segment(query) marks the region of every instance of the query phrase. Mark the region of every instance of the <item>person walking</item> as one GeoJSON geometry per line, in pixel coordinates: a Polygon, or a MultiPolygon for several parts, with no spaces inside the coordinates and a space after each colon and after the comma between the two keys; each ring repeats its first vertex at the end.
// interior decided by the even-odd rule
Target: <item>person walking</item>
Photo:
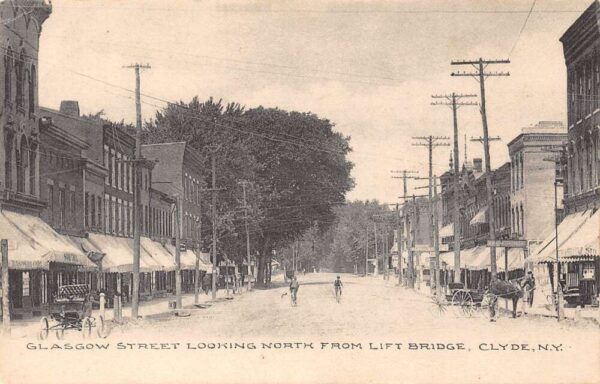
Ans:
{"type": "Polygon", "coordinates": [[[291,281],[289,287],[292,303],[295,306],[297,302],[297,293],[299,288],[299,284],[296,277],[297,276],[293,276],[291,281]]]}
{"type": "Polygon", "coordinates": [[[339,303],[341,298],[342,292],[343,283],[342,282],[340,276],[337,276],[336,280],[334,281],[334,285],[336,301],[339,303]]]}

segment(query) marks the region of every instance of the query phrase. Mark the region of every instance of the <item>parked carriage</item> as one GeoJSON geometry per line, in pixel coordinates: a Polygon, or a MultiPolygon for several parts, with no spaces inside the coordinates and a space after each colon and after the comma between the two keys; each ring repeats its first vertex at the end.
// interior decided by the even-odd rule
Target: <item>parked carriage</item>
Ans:
{"type": "Polygon", "coordinates": [[[107,331],[103,317],[101,316],[97,319],[91,316],[92,308],[91,296],[88,285],[66,285],[59,287],[58,292],[50,303],[47,317],[43,317],[40,321],[41,327],[39,336],[42,340],[46,339],[51,331],[55,331],[57,339],[63,339],[65,330],[74,330],[81,331],[84,338],[90,338],[92,335],[92,329],[96,327],[99,337],[107,337],[107,331]]]}

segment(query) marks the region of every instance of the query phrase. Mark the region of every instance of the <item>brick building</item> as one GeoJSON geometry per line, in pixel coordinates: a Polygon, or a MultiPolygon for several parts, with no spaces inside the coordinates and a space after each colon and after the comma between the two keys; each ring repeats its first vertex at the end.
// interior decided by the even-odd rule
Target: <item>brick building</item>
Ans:
{"type": "MultiPolygon", "coordinates": [[[[554,210],[554,182],[556,174],[556,167],[554,162],[548,161],[553,155],[552,149],[559,150],[567,143],[566,127],[560,122],[542,121],[533,126],[524,128],[521,133],[508,143],[509,155],[511,159],[510,197],[511,203],[511,219],[510,223],[512,238],[524,239],[536,243],[541,242],[547,234],[553,230],[555,225],[554,210]]],[[[563,191],[561,185],[557,190],[557,199],[562,207],[563,191]]]]}
{"type": "Polygon", "coordinates": [[[561,38],[567,73],[567,82],[568,138],[567,151],[563,155],[566,171],[564,175],[564,202],[565,217],[557,228],[558,239],[554,232],[550,232],[540,245],[531,261],[535,273],[549,282],[546,286],[547,295],[556,288],[556,271],[568,304],[583,306],[598,303],[598,287],[600,283],[600,241],[598,235],[600,218],[600,150],[600,3],[596,0],[587,9],[568,29],[561,38]]]}

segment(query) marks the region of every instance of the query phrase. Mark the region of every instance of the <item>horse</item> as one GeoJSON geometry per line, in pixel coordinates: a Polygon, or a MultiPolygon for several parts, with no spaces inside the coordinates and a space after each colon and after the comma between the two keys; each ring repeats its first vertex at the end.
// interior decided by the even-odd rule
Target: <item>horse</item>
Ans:
{"type": "Polygon", "coordinates": [[[512,317],[516,319],[516,315],[518,300],[523,297],[523,290],[520,285],[515,282],[506,281],[500,280],[496,278],[491,281],[489,289],[489,292],[494,295],[493,303],[490,303],[490,312],[492,319],[495,315],[495,306],[498,297],[512,300],[513,308],[512,317]]]}

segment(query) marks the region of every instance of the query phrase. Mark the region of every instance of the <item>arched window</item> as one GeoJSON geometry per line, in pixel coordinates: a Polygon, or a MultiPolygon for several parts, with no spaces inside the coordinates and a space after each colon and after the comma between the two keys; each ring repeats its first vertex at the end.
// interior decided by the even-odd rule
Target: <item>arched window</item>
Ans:
{"type": "Polygon", "coordinates": [[[8,132],[5,137],[5,189],[9,190],[12,189],[12,170],[13,148],[13,142],[14,138],[12,134],[8,132]]]}
{"type": "Polygon", "coordinates": [[[21,136],[20,145],[17,158],[17,191],[23,193],[25,192],[25,176],[27,168],[28,160],[28,145],[25,136],[21,136]]]}
{"type": "Polygon", "coordinates": [[[28,102],[28,109],[30,116],[34,114],[35,112],[35,103],[36,81],[36,69],[35,65],[32,65],[30,71],[29,75],[29,79],[28,102]]]}
{"type": "Polygon", "coordinates": [[[13,64],[12,51],[10,47],[8,47],[4,59],[4,67],[5,71],[4,75],[5,81],[5,101],[10,101],[12,96],[12,78],[13,64]]]}
{"type": "Polygon", "coordinates": [[[36,175],[36,171],[37,155],[38,145],[32,142],[30,145],[29,156],[29,193],[32,195],[36,195],[37,186],[36,183],[37,178],[36,175]]]}
{"type": "Polygon", "coordinates": [[[25,56],[22,50],[15,67],[16,73],[16,100],[15,100],[17,107],[23,107],[24,101],[24,77],[25,73],[24,68],[25,68],[24,63],[25,56]]]}

